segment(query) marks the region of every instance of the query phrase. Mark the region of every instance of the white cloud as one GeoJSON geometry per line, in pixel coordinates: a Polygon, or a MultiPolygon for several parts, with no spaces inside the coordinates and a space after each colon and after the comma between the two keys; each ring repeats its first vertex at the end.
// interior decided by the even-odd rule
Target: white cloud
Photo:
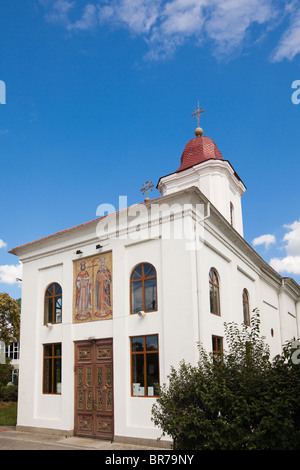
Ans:
{"type": "Polygon", "coordinates": [[[277,258],[273,258],[270,260],[270,264],[277,272],[282,273],[287,273],[293,275],[299,275],[300,273],[300,256],[288,256],[286,257],[281,259],[277,258]]]}
{"type": "Polygon", "coordinates": [[[0,249],[3,248],[4,248],[8,245],[1,239],[0,240],[0,249]]]}
{"type": "Polygon", "coordinates": [[[88,30],[92,29],[96,27],[98,23],[98,12],[97,7],[91,4],[87,4],[89,5],[86,5],[83,11],[82,16],[81,18],[73,23],[69,23],[67,27],[68,30],[88,30]]]}
{"type": "Polygon", "coordinates": [[[286,247],[287,254],[292,255],[299,255],[300,257],[300,220],[296,221],[289,225],[285,225],[284,227],[290,230],[289,231],[288,233],[284,235],[283,240],[283,241],[287,242],[286,247]]]}
{"type": "Polygon", "coordinates": [[[286,30],[281,39],[272,56],[272,60],[275,62],[281,61],[284,59],[292,60],[296,55],[300,53],[300,8],[293,16],[291,23],[288,29],[286,30]]]}
{"type": "Polygon", "coordinates": [[[213,8],[210,16],[206,23],[206,31],[209,38],[215,41],[217,49],[217,53],[226,54],[230,53],[234,50],[242,46],[249,32],[252,25],[256,24],[260,25],[265,24],[269,24],[277,15],[277,9],[275,8],[272,0],[212,0],[213,8]]]}
{"type": "Polygon", "coordinates": [[[269,248],[271,244],[275,244],[276,243],[276,239],[274,235],[269,234],[265,234],[255,238],[252,242],[253,246],[264,245],[267,250],[269,248]]]}
{"type": "Polygon", "coordinates": [[[74,10],[76,6],[75,1],[65,0],[39,0],[40,4],[46,9],[45,19],[49,22],[61,24],[69,31],[84,30],[90,30],[98,25],[98,9],[94,4],[90,3],[86,4],[83,9],[81,16],[78,20],[72,22],[70,18],[70,13],[74,10]]]}
{"type": "Polygon", "coordinates": [[[257,42],[260,35],[265,35],[275,25],[279,24],[288,14],[292,19],[290,26],[283,35],[273,55],[273,60],[278,61],[286,57],[292,60],[300,51],[300,17],[299,0],[290,0],[283,3],[276,0],[90,0],[81,8],[75,0],[39,0],[40,4],[45,8],[47,21],[61,24],[69,31],[87,31],[107,24],[128,29],[132,34],[141,35],[149,46],[148,59],[157,59],[171,55],[181,45],[188,40],[193,40],[195,45],[202,46],[213,42],[211,49],[214,56],[222,56],[230,54],[235,51],[240,51],[245,44],[252,45],[257,42]],[[261,26],[260,31],[256,26],[261,26]]]}
{"type": "Polygon", "coordinates": [[[171,56],[178,46],[182,45],[187,38],[195,37],[198,44],[203,33],[203,27],[205,19],[204,12],[204,8],[207,4],[207,0],[172,0],[162,5],[158,19],[156,23],[153,27],[147,39],[150,48],[146,58],[153,59],[157,59],[171,56]]]}
{"type": "Polygon", "coordinates": [[[0,283],[9,284],[11,285],[18,282],[16,279],[18,278],[22,278],[22,264],[20,263],[17,265],[1,265],[0,268],[0,283]]]}
{"type": "Polygon", "coordinates": [[[64,26],[68,26],[69,22],[68,16],[71,9],[74,8],[74,2],[67,0],[51,0],[49,3],[49,0],[40,0],[40,2],[47,10],[45,17],[47,21],[55,23],[60,23],[64,25],[64,26]]]}
{"type": "Polygon", "coordinates": [[[281,273],[287,273],[296,275],[300,274],[300,218],[299,220],[292,223],[293,224],[285,225],[284,227],[289,230],[284,236],[282,240],[285,244],[284,247],[286,254],[286,256],[282,258],[275,258],[275,257],[270,260],[270,265],[276,270],[281,273]]]}
{"type": "Polygon", "coordinates": [[[150,53],[155,58],[165,50],[166,54],[173,51],[188,38],[193,39],[196,45],[203,45],[206,40],[214,42],[213,52],[216,56],[227,54],[241,47],[250,31],[250,27],[256,24],[269,24],[278,15],[278,10],[274,7],[273,0],[169,0],[161,10],[158,21],[154,26],[148,41],[151,46],[150,53]]]}
{"type": "Polygon", "coordinates": [[[204,22],[204,12],[203,10],[207,3],[207,0],[174,0],[166,3],[161,15],[161,32],[165,35],[170,35],[175,34],[186,35],[199,34],[204,22]]]}
{"type": "Polygon", "coordinates": [[[160,0],[113,0],[107,4],[99,7],[99,23],[110,22],[116,25],[127,27],[132,32],[136,34],[143,34],[148,33],[157,20],[158,19],[159,9],[161,2],[160,0]]]}

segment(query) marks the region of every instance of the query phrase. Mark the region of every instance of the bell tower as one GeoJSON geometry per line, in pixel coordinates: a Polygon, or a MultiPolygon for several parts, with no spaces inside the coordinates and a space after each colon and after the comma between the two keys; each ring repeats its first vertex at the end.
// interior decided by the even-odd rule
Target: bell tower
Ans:
{"type": "Polygon", "coordinates": [[[203,135],[203,130],[199,125],[200,116],[204,113],[204,109],[200,108],[198,103],[197,109],[193,112],[192,117],[197,119],[198,126],[195,130],[195,137],[187,142],[182,154],[179,168],[174,172],[160,178],[157,187],[163,196],[185,189],[192,186],[196,186],[209,200],[238,233],[243,236],[243,231],[242,208],[241,199],[246,189],[244,184],[228,160],[223,159],[222,154],[217,146],[211,138],[203,135]]]}

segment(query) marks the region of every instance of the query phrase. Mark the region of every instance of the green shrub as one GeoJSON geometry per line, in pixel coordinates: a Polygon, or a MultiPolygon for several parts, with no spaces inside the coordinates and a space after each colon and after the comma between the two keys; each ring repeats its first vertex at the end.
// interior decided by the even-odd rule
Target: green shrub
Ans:
{"type": "Polygon", "coordinates": [[[163,435],[172,436],[175,450],[292,450],[300,448],[300,408],[299,401],[300,379],[300,365],[294,363],[291,359],[293,351],[292,343],[287,343],[281,355],[270,361],[269,349],[259,335],[259,316],[256,312],[252,319],[251,327],[243,326],[240,332],[236,324],[225,324],[225,332],[227,339],[228,351],[217,357],[207,353],[199,346],[199,360],[197,365],[193,366],[182,361],[178,370],[171,369],[168,385],[163,385],[160,390],[160,396],[152,409],[152,420],[162,431],[163,435]]]}
{"type": "Polygon", "coordinates": [[[9,386],[4,386],[0,387],[0,401],[9,402],[17,402],[18,400],[18,386],[16,385],[7,385],[9,386]]]}
{"type": "Polygon", "coordinates": [[[6,363],[4,364],[0,364],[0,386],[6,386],[11,380],[12,375],[13,367],[11,364],[11,360],[10,359],[6,359],[6,363]]]}

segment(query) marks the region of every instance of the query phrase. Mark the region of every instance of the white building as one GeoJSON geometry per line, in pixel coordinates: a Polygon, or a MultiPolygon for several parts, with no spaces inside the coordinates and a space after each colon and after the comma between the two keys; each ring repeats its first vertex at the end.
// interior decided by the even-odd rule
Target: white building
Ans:
{"type": "Polygon", "coordinates": [[[157,384],[165,383],[171,366],[177,367],[181,359],[195,363],[198,358],[197,341],[209,351],[225,348],[224,322],[248,322],[252,309],[259,308],[261,317],[261,333],[269,343],[272,354],[280,353],[284,341],[299,337],[300,287],[293,279],[282,277],[263,260],[244,239],[241,198],[246,188],[228,161],[224,160],[217,146],[197,128],[195,137],[186,144],[178,170],[160,178],[157,186],[162,196],[125,209],[13,249],[11,253],[18,256],[23,266],[21,337],[18,420],[19,429],[35,428],[70,435],[86,436],[136,442],[154,442],[162,433],[151,423],[151,409],[157,393],[157,384]]]}

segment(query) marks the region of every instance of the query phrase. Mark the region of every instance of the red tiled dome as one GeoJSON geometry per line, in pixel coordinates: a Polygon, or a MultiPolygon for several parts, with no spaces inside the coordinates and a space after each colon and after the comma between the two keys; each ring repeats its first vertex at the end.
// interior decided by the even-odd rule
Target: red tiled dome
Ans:
{"type": "Polygon", "coordinates": [[[222,155],[216,144],[207,136],[197,136],[189,141],[186,145],[182,154],[181,159],[181,165],[177,171],[181,171],[185,169],[203,162],[210,159],[223,159],[222,155]]]}

